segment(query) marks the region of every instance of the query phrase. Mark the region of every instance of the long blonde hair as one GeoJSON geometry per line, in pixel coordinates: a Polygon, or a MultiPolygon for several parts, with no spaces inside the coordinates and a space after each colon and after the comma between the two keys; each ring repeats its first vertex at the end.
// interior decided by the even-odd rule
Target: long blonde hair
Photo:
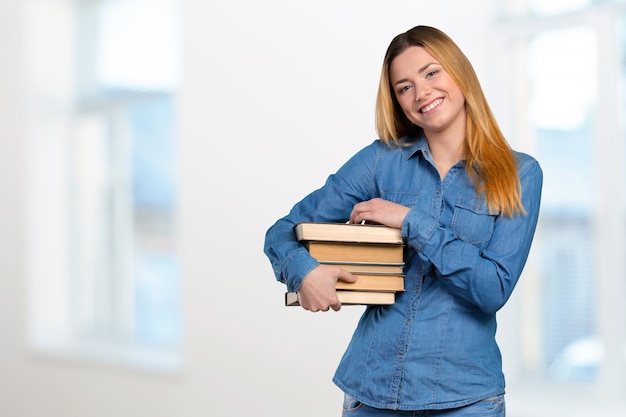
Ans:
{"type": "Polygon", "coordinates": [[[520,198],[521,188],[515,155],[503,135],[487,102],[473,67],[467,58],[451,38],[438,29],[426,26],[417,26],[393,39],[386,52],[382,68],[376,104],[376,128],[379,138],[389,146],[403,146],[408,144],[400,139],[406,136],[420,137],[424,131],[409,121],[402,110],[390,85],[389,69],[392,61],[407,48],[414,46],[423,47],[438,61],[460,89],[465,98],[466,120],[465,155],[468,174],[477,193],[484,195],[490,212],[495,213],[499,212],[508,217],[525,212],[520,198]]]}

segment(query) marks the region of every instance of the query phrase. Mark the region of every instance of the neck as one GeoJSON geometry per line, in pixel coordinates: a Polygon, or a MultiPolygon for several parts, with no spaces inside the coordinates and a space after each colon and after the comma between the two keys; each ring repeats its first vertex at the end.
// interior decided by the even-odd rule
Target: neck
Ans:
{"type": "Polygon", "coordinates": [[[433,137],[429,134],[427,137],[431,154],[436,167],[439,172],[442,179],[443,179],[451,167],[464,158],[464,136],[454,136],[436,135],[433,137]]]}

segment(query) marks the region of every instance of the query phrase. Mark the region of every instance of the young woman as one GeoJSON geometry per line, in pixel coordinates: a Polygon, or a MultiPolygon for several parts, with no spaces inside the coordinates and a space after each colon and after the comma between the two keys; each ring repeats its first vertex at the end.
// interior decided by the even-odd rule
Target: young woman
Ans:
{"type": "Polygon", "coordinates": [[[512,150],[498,128],[471,64],[459,48],[446,34],[432,27],[418,26],[394,38],[385,54],[376,105],[376,126],[380,138],[360,151],[327,180],[326,184],[297,203],[287,216],[279,220],[267,231],[265,249],[278,279],[291,291],[298,291],[301,307],[314,312],[342,308],[334,289],[337,280],[353,281],[357,278],[341,268],[319,264],[296,239],[293,228],[298,222],[374,222],[400,229],[406,242],[405,289],[391,306],[367,306],[333,380],[345,393],[344,416],[430,415],[445,416],[505,416],[504,381],[500,351],[495,341],[496,313],[509,298],[524,267],[536,227],[542,187],[542,172],[535,158],[512,150]]]}

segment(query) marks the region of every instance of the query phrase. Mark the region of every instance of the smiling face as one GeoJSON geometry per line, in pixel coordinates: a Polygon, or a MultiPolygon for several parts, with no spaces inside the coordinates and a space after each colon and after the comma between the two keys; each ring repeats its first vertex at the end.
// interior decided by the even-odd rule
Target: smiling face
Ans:
{"type": "Polygon", "coordinates": [[[457,138],[463,138],[465,134],[466,116],[464,95],[442,66],[424,47],[412,46],[405,50],[393,59],[389,68],[389,80],[396,98],[407,118],[414,124],[421,127],[428,138],[433,138],[439,135],[453,136],[457,138]]]}

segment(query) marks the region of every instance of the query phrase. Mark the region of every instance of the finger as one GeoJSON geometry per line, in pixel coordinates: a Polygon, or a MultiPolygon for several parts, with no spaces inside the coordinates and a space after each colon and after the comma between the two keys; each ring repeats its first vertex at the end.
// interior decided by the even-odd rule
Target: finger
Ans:
{"type": "MultiPolygon", "coordinates": [[[[333,309],[333,311],[339,311],[341,308],[341,303],[338,297],[335,293],[333,302],[329,304],[329,307],[333,309]]],[[[344,270],[343,270],[341,271],[348,272],[344,270]]]]}
{"type": "Polygon", "coordinates": [[[355,224],[362,224],[366,222],[367,222],[367,214],[364,212],[360,212],[354,211],[350,218],[350,223],[355,224]]]}
{"type": "Polygon", "coordinates": [[[337,279],[346,282],[355,282],[359,279],[358,278],[357,276],[343,269],[341,269],[341,271],[338,276],[337,279]]]}
{"type": "Polygon", "coordinates": [[[362,208],[363,204],[363,202],[359,203],[358,203],[353,206],[353,209],[350,215],[349,222],[354,224],[356,223],[360,223],[362,219],[358,219],[358,218],[363,212],[362,208]]]}
{"type": "Polygon", "coordinates": [[[354,209],[353,210],[350,215],[349,219],[349,223],[351,224],[355,224],[356,222],[356,217],[358,214],[354,209]]]}

